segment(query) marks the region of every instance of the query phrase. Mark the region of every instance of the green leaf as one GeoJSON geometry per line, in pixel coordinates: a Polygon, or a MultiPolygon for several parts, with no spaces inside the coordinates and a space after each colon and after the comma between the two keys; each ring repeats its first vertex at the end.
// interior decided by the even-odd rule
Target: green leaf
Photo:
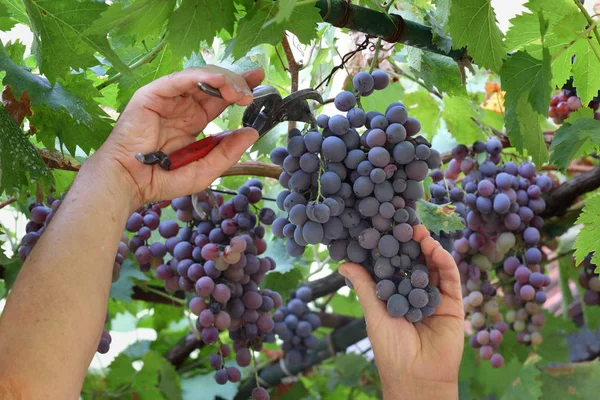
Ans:
{"type": "Polygon", "coordinates": [[[281,273],[276,271],[272,271],[267,274],[260,288],[267,288],[275,291],[280,294],[286,299],[289,295],[290,291],[298,287],[298,285],[305,279],[299,268],[294,268],[285,273],[281,273]]]}
{"type": "Polygon", "coordinates": [[[595,265],[600,265],[600,251],[598,251],[600,244],[600,235],[598,235],[598,223],[600,220],[600,195],[596,194],[586,200],[585,205],[582,212],[577,220],[577,224],[583,224],[583,227],[579,233],[575,243],[575,254],[576,265],[579,265],[590,252],[595,252],[590,262],[595,265]]]}
{"type": "Polygon", "coordinates": [[[131,296],[133,293],[133,288],[135,285],[134,279],[145,281],[149,280],[150,278],[140,271],[136,264],[127,258],[122,265],[120,277],[116,282],[111,285],[110,296],[108,297],[127,302],[131,302],[131,296]]]}
{"type": "Polygon", "coordinates": [[[499,72],[504,58],[506,57],[506,47],[502,40],[503,35],[496,23],[496,17],[490,0],[454,0],[451,2],[450,15],[448,22],[448,29],[453,41],[453,47],[458,48],[467,47],[469,56],[472,56],[477,64],[495,72],[499,72]]]}
{"type": "MultiPolygon", "coordinates": [[[[577,330],[577,328],[571,320],[566,320],[560,317],[555,316],[551,313],[545,312],[546,319],[546,323],[543,328],[542,332],[544,340],[540,345],[535,346],[534,350],[542,359],[542,363],[561,362],[568,362],[569,346],[567,340],[568,334],[577,330]]],[[[572,269],[576,271],[574,267],[572,269]]]]}
{"type": "Polygon", "coordinates": [[[527,363],[522,369],[518,378],[511,385],[506,392],[500,399],[503,400],[539,399],[542,394],[542,383],[537,379],[540,375],[540,371],[534,363],[527,363]]]}
{"type": "Polygon", "coordinates": [[[449,57],[430,52],[423,52],[421,68],[421,76],[424,80],[426,84],[430,84],[436,87],[442,92],[446,93],[452,96],[458,96],[467,97],[466,87],[463,83],[458,65],[449,57]]]}
{"type": "Polygon", "coordinates": [[[53,182],[52,175],[33,145],[27,138],[25,134],[14,122],[4,107],[0,107],[0,194],[4,193],[22,198],[26,195],[27,189],[33,182],[41,184],[43,187],[47,187],[53,182]]]}
{"type": "Polygon", "coordinates": [[[105,34],[113,30],[117,29],[119,34],[137,35],[138,40],[143,40],[148,36],[161,33],[164,23],[172,13],[175,6],[176,0],[137,0],[126,7],[124,3],[113,3],[107,10],[102,13],[100,18],[95,21],[92,26],[84,32],[86,35],[105,34]]]}
{"type": "MultiPolygon", "coordinates": [[[[204,42],[211,44],[216,34],[222,30],[232,33],[235,21],[235,4],[230,0],[183,0],[170,19],[166,40],[171,45],[173,56],[173,61],[177,62],[183,58],[201,50],[201,43],[204,42]]],[[[252,35],[258,35],[257,31],[252,35]]]]}
{"type": "Polygon", "coordinates": [[[124,108],[136,91],[143,86],[161,77],[173,72],[173,60],[170,45],[166,45],[158,54],[153,61],[134,70],[131,74],[125,75],[119,80],[118,85],[119,90],[117,99],[120,104],[120,109],[124,108]]]}
{"type": "Polygon", "coordinates": [[[160,380],[158,388],[167,400],[182,400],[182,392],[180,379],[175,368],[171,363],[167,362],[163,362],[161,367],[160,374],[160,380]]]}
{"type": "Polygon", "coordinates": [[[156,352],[148,352],[142,359],[144,364],[141,370],[136,374],[131,387],[132,392],[135,392],[141,394],[149,389],[153,389],[157,387],[159,383],[159,373],[163,363],[168,362],[156,352]]]}
{"type": "Polygon", "coordinates": [[[276,23],[280,23],[289,20],[289,19],[293,13],[294,9],[296,6],[297,0],[279,0],[279,9],[275,17],[272,21],[276,23]]]}
{"type": "Polygon", "coordinates": [[[552,153],[550,158],[550,162],[562,170],[566,169],[572,160],[589,154],[600,149],[600,121],[592,118],[578,118],[572,121],[570,117],[566,122],[555,131],[555,136],[551,146],[552,153]]]}
{"type": "Polygon", "coordinates": [[[442,231],[449,233],[457,231],[465,227],[461,221],[458,214],[454,212],[456,207],[450,204],[444,205],[437,205],[421,199],[417,202],[417,213],[423,224],[431,231],[437,235],[442,231]]]}
{"type": "Polygon", "coordinates": [[[27,25],[29,25],[30,22],[28,17],[24,6],[22,1],[18,0],[0,0],[0,3],[4,4],[8,9],[12,17],[18,22],[27,25]]]}
{"type": "Polygon", "coordinates": [[[399,84],[391,84],[383,90],[376,91],[371,95],[367,97],[361,97],[361,101],[362,107],[365,112],[376,111],[385,113],[387,107],[391,102],[402,101],[404,94],[404,88],[399,84]]]}
{"type": "Polygon", "coordinates": [[[132,365],[132,361],[129,357],[122,353],[121,353],[112,362],[109,367],[109,371],[106,377],[109,384],[109,388],[113,391],[117,389],[122,385],[130,384],[133,379],[135,374],[135,370],[132,365]]]}
{"type": "Polygon", "coordinates": [[[445,96],[443,101],[444,103],[444,109],[442,113],[442,117],[446,123],[448,129],[452,136],[460,143],[472,143],[477,140],[486,138],[480,127],[474,122],[473,118],[479,117],[473,104],[469,99],[458,97],[445,96]]]}
{"type": "Polygon", "coordinates": [[[134,360],[140,359],[141,358],[150,351],[150,347],[151,341],[149,340],[140,340],[128,346],[123,352],[127,356],[134,360]]]}
{"type": "Polygon", "coordinates": [[[364,371],[370,367],[371,363],[361,355],[348,353],[349,354],[341,354],[335,358],[335,367],[340,379],[336,383],[346,386],[359,386],[361,377],[364,371]]]}
{"type": "Polygon", "coordinates": [[[583,104],[589,103],[592,99],[598,95],[598,91],[600,87],[600,60],[597,58],[600,53],[600,47],[596,41],[586,37],[586,40],[581,40],[576,43],[576,57],[572,67],[573,77],[573,84],[577,89],[577,96],[581,98],[583,104]]]}
{"type": "MultiPolygon", "coordinates": [[[[490,362],[483,361],[477,366],[475,374],[471,382],[471,390],[474,397],[479,398],[483,398],[492,395],[500,398],[519,376],[522,370],[522,362],[516,358],[507,359],[502,368],[493,368],[490,362]]],[[[478,351],[466,347],[464,351],[478,351]]]]}
{"type": "Polygon", "coordinates": [[[13,19],[11,14],[6,5],[2,3],[0,3],[0,31],[10,31],[14,26],[17,22],[17,21],[13,19]]]}
{"type": "Polygon", "coordinates": [[[103,2],[88,0],[82,0],[74,2],[70,0],[23,0],[28,14],[31,20],[31,27],[34,34],[35,44],[34,48],[41,72],[45,74],[53,83],[57,78],[65,75],[70,69],[87,68],[100,64],[93,54],[99,53],[106,57],[118,71],[127,72],[128,68],[119,58],[111,47],[105,34],[87,35],[83,33],[100,15],[108,6],[103,2]]]}
{"type": "Polygon", "coordinates": [[[338,293],[337,292],[329,303],[329,306],[331,306],[334,313],[354,317],[363,317],[363,312],[359,302],[354,292],[352,292],[348,297],[338,293]]]}
{"type": "Polygon", "coordinates": [[[0,46],[0,69],[7,71],[2,83],[11,86],[15,98],[19,99],[24,92],[28,93],[33,111],[33,115],[30,119],[31,124],[38,130],[38,138],[49,148],[54,148],[56,136],[60,139],[71,153],[74,154],[77,146],[87,153],[93,148],[98,149],[111,130],[111,126],[108,122],[108,116],[98,105],[94,99],[101,96],[91,82],[85,78],[83,74],[67,74],[64,79],[59,79],[53,86],[44,78],[33,74],[20,67],[10,59],[4,48],[0,46]]]}
{"type": "Polygon", "coordinates": [[[18,39],[14,42],[10,42],[5,45],[6,51],[8,55],[13,62],[19,66],[24,67],[24,54],[27,47],[18,39]]]}
{"type": "Polygon", "coordinates": [[[284,30],[288,30],[294,33],[302,43],[307,44],[316,36],[316,31],[317,23],[322,21],[319,10],[314,3],[303,4],[294,8],[292,13],[287,21],[283,23],[275,23],[267,24],[277,13],[279,9],[279,3],[271,0],[261,0],[253,6],[243,18],[238,23],[236,38],[234,41],[232,53],[235,58],[239,58],[247,53],[255,46],[265,43],[275,45],[281,41],[284,30]]]}
{"type": "Polygon", "coordinates": [[[213,399],[218,397],[227,400],[232,400],[237,392],[237,387],[234,385],[220,385],[216,383],[213,377],[213,374],[208,374],[204,375],[197,375],[191,378],[185,378],[181,380],[181,385],[183,392],[183,397],[187,399],[213,399]]]}
{"type": "Polygon", "coordinates": [[[539,124],[539,116],[546,116],[548,111],[548,101],[552,89],[551,84],[550,57],[548,52],[545,48],[542,60],[537,59],[524,51],[519,51],[511,56],[505,63],[501,70],[502,85],[506,93],[505,99],[507,132],[513,146],[520,152],[526,151],[539,166],[548,159],[548,153],[539,124]]]}
{"type": "Polygon", "coordinates": [[[420,90],[412,93],[407,93],[404,98],[404,103],[407,107],[409,115],[418,119],[421,123],[422,130],[421,128],[420,134],[429,139],[435,136],[440,124],[438,119],[440,118],[439,104],[426,90],[420,90]]]}
{"type": "Polygon", "coordinates": [[[540,378],[542,385],[542,399],[546,400],[559,399],[593,399],[598,397],[598,382],[600,382],[600,361],[596,361],[584,363],[559,365],[543,369],[540,378]]]}

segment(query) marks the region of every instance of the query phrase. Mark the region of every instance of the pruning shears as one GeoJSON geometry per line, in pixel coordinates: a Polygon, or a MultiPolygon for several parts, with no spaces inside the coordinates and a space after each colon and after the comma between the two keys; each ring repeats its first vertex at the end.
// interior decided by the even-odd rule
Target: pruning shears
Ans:
{"type": "MultiPolygon", "coordinates": [[[[253,127],[259,134],[259,140],[279,123],[287,121],[293,121],[309,123],[315,125],[315,120],[312,114],[307,100],[314,100],[323,104],[322,96],[315,89],[305,89],[296,91],[283,99],[275,87],[264,85],[256,87],[253,91],[253,101],[246,109],[243,114],[242,123],[244,127],[253,127]]],[[[151,165],[158,164],[162,169],[169,170],[177,169],[205,157],[209,152],[221,142],[225,135],[219,134],[204,138],[193,143],[168,155],[160,151],[145,154],[139,153],[134,157],[143,164],[151,165]]],[[[203,83],[198,83],[199,89],[205,93],[218,98],[223,98],[219,90],[203,83]]]]}

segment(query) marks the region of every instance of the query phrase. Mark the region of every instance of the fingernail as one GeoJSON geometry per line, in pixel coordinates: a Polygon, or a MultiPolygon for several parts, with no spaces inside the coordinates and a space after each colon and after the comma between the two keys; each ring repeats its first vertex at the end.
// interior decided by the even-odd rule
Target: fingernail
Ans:
{"type": "Polygon", "coordinates": [[[243,90],[244,95],[247,96],[252,96],[252,92],[249,88],[245,87],[243,90]]]}
{"type": "Polygon", "coordinates": [[[245,93],[244,88],[241,87],[235,83],[232,84],[234,85],[232,85],[235,92],[240,93],[245,93]]]}

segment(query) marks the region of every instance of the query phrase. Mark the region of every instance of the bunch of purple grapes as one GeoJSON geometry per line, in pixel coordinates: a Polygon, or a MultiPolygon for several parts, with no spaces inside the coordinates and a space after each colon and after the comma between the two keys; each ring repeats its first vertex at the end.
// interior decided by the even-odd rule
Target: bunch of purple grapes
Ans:
{"type": "MultiPolygon", "coordinates": [[[[543,340],[540,330],[546,321],[541,306],[547,300],[543,288],[550,284],[550,278],[541,271],[542,254],[538,247],[543,219],[537,215],[545,210],[545,202],[541,195],[553,188],[553,181],[546,176],[538,175],[535,166],[526,160],[518,165],[510,161],[502,163],[501,156],[503,146],[498,140],[492,139],[485,143],[476,141],[471,150],[462,144],[452,150],[453,157],[444,174],[448,180],[454,181],[464,173],[461,183],[466,207],[466,226],[460,238],[456,239],[453,255],[458,265],[461,277],[465,310],[474,332],[470,340],[472,347],[480,349],[481,358],[491,361],[492,367],[502,367],[504,360],[497,350],[509,328],[516,332],[519,343],[537,345],[543,340]],[[504,294],[502,301],[508,310],[503,316],[498,300],[498,287],[504,294]],[[496,283],[492,281],[494,275],[499,279],[496,283]]],[[[441,185],[441,174],[437,172],[433,175],[434,181],[441,185]]]]}
{"type": "Polygon", "coordinates": [[[600,305],[600,276],[595,272],[596,266],[590,262],[594,253],[590,253],[583,261],[580,267],[579,282],[581,287],[585,289],[585,293],[583,295],[583,300],[586,305],[595,306],[600,305]]]}
{"type": "Polygon", "coordinates": [[[399,102],[392,102],[383,113],[375,111],[365,112],[360,106],[360,98],[388,85],[389,79],[383,70],[371,73],[361,72],[353,77],[355,93],[344,91],[335,96],[335,107],[346,115],[319,115],[316,120],[319,127],[303,133],[296,129],[290,130],[287,148],[275,148],[271,154],[271,161],[284,168],[278,180],[285,189],[277,197],[277,206],[289,215],[277,218],[273,224],[273,235],[287,239],[286,248],[291,256],[302,256],[306,245],[327,244],[331,258],[336,261],[346,260],[362,264],[380,284],[379,297],[387,303],[389,313],[395,317],[407,316],[410,321],[419,322],[425,314],[430,316],[439,301],[438,291],[429,285],[428,272],[418,243],[413,240],[413,226],[420,222],[415,211],[417,202],[424,194],[422,182],[430,169],[440,166],[440,155],[423,137],[415,135],[422,129],[419,121],[409,116],[406,106],[399,102]],[[411,291],[407,292],[407,282],[411,283],[411,291]]]}
{"type": "Polygon", "coordinates": [[[320,340],[313,335],[313,331],[319,328],[321,322],[319,317],[309,309],[308,304],[312,299],[312,290],[306,285],[301,285],[296,290],[291,292],[289,303],[275,311],[273,318],[275,322],[275,332],[283,342],[282,349],[285,354],[285,359],[288,364],[293,365],[308,364],[310,360],[309,361],[308,350],[317,348],[320,340]]]}
{"type": "MultiPolygon", "coordinates": [[[[581,99],[577,95],[575,89],[571,88],[572,89],[563,89],[558,95],[552,95],[548,113],[555,123],[559,125],[563,123],[569,117],[571,113],[576,111],[583,106],[581,99]]],[[[600,93],[599,96],[592,99],[588,104],[588,108],[591,108],[594,112],[594,119],[599,120],[600,118],[600,93]]]]}
{"type": "MultiPolygon", "coordinates": [[[[207,191],[174,199],[169,203],[176,212],[177,220],[152,221],[152,225],[164,240],[150,243],[146,241],[136,243],[135,254],[143,269],[149,268],[150,264],[161,264],[156,267],[156,276],[165,282],[165,288],[169,291],[181,290],[195,295],[189,303],[190,311],[198,316],[196,327],[204,343],[213,346],[219,342],[219,331],[229,330],[238,365],[244,367],[251,364],[253,350],[260,351],[263,342],[274,342],[272,311],[282,305],[281,296],[274,291],[258,289],[267,273],[275,268],[275,261],[269,257],[258,257],[266,251],[265,230],[264,225],[271,225],[275,217],[274,211],[263,207],[256,215],[253,211],[262,199],[262,182],[257,179],[250,179],[226,202],[221,194],[207,191]]],[[[211,366],[216,370],[215,379],[218,383],[237,382],[241,379],[241,373],[237,367],[224,368],[224,361],[231,353],[230,347],[222,343],[210,359],[211,366]]],[[[129,230],[138,231],[144,228],[133,224],[132,219],[141,220],[154,215],[154,207],[145,208],[145,213],[134,214],[128,221],[129,230]]]]}
{"type": "MultiPolygon", "coordinates": [[[[18,253],[21,260],[25,261],[59,208],[62,202],[62,200],[48,196],[47,201],[48,206],[40,203],[33,203],[29,206],[30,216],[30,220],[26,225],[26,234],[22,237],[18,253]]],[[[114,283],[119,277],[122,263],[128,254],[127,240],[127,236],[123,235],[121,239],[113,267],[112,280],[114,283]]],[[[110,344],[112,340],[108,331],[104,328],[100,340],[98,347],[98,352],[103,354],[109,351],[110,344]]],[[[107,313],[105,323],[109,320],[107,313]]]]}
{"type": "Polygon", "coordinates": [[[168,202],[140,206],[127,220],[125,230],[136,234],[129,239],[128,245],[130,250],[135,253],[135,257],[140,266],[141,271],[146,272],[151,269],[150,261],[152,256],[159,258],[165,255],[157,252],[157,247],[154,248],[154,254],[147,245],[153,231],[159,228],[161,214],[164,207],[168,206],[168,202]]]}

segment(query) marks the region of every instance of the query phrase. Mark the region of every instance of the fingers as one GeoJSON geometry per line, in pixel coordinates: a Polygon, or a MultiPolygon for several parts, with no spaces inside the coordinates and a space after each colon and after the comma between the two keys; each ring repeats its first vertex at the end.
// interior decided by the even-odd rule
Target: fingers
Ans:
{"type": "Polygon", "coordinates": [[[261,69],[263,68],[256,68],[249,70],[242,73],[242,76],[246,81],[249,87],[252,89],[259,85],[263,80],[265,75],[263,70],[261,69]]]}
{"type": "Polygon", "coordinates": [[[385,307],[385,303],[380,300],[376,295],[376,285],[369,273],[363,266],[353,263],[344,263],[339,267],[339,272],[351,282],[355,290],[367,321],[372,320],[378,320],[388,312],[385,307]]]}
{"type": "Polygon", "coordinates": [[[157,79],[140,90],[144,95],[156,96],[167,98],[192,95],[197,99],[211,97],[203,93],[197,86],[198,82],[205,83],[219,90],[224,100],[217,99],[220,103],[224,102],[229,104],[234,103],[241,105],[249,105],[252,101],[252,92],[246,80],[241,76],[226,69],[215,66],[206,66],[204,67],[192,67],[157,79]]]}
{"type": "Polygon", "coordinates": [[[160,170],[160,179],[165,189],[159,198],[167,198],[169,199],[202,191],[208,187],[211,183],[225,171],[240,160],[245,151],[258,139],[258,133],[253,128],[243,128],[227,134],[223,140],[205,157],[182,168],[172,171],[164,171],[160,170]]]}
{"type": "Polygon", "coordinates": [[[420,224],[419,225],[413,226],[413,238],[411,238],[419,243],[421,243],[425,238],[430,237],[430,234],[426,227],[420,224]]]}

